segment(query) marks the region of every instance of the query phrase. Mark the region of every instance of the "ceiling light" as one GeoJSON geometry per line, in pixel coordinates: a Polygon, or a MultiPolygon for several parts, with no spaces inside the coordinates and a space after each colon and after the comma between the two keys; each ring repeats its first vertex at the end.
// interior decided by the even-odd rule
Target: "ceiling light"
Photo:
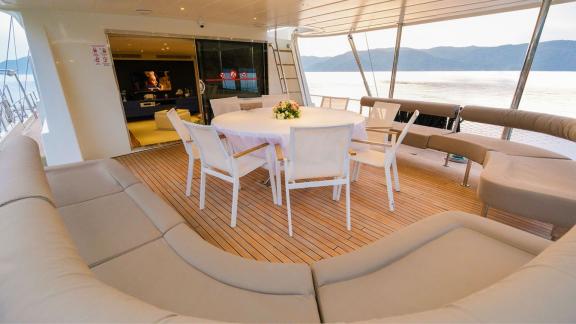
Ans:
{"type": "Polygon", "coordinates": [[[133,45],[130,43],[128,43],[127,46],[129,46],[129,47],[133,45]]]}
{"type": "Polygon", "coordinates": [[[169,45],[167,43],[163,43],[164,47],[165,46],[169,45]]]}
{"type": "Polygon", "coordinates": [[[180,7],[180,11],[184,11],[186,9],[184,7],[180,7]]]}
{"type": "Polygon", "coordinates": [[[161,51],[165,51],[165,48],[161,48],[161,51]]]}
{"type": "Polygon", "coordinates": [[[170,50],[170,47],[166,47],[166,50],[170,50]]]}
{"type": "Polygon", "coordinates": [[[142,49],[139,51],[142,53],[145,51],[142,49]]]}
{"type": "Polygon", "coordinates": [[[253,20],[257,20],[257,17],[253,17],[253,20]]]}

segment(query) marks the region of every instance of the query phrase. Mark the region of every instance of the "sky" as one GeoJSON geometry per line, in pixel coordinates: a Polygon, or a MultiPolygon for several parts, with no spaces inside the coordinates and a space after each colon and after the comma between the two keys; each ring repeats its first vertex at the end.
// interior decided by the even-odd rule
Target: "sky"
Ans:
{"type": "MultiPolygon", "coordinates": [[[[10,15],[0,11],[0,62],[3,62],[6,58],[6,53],[8,41],[8,33],[10,22],[10,15]]],[[[16,54],[18,58],[22,57],[27,56],[28,52],[28,46],[24,30],[17,21],[15,18],[14,31],[16,35],[16,47],[17,51],[16,54]]],[[[10,48],[9,58],[13,60],[15,56],[13,38],[10,43],[11,49],[10,48]]]]}
{"type": "MultiPolygon", "coordinates": [[[[528,43],[530,39],[538,13],[538,9],[529,9],[520,11],[433,23],[428,24],[404,27],[402,37],[402,46],[421,49],[425,49],[440,46],[453,46],[457,47],[472,46],[497,46],[507,44],[513,44],[528,43]]],[[[551,6],[541,41],[554,40],[576,40],[576,2],[551,6]]],[[[300,54],[304,56],[332,56],[351,51],[346,36],[334,36],[332,37],[310,38],[301,38],[299,44],[300,54]]],[[[396,29],[390,29],[357,34],[353,36],[358,50],[366,50],[366,36],[370,49],[394,47],[396,29]]]]}

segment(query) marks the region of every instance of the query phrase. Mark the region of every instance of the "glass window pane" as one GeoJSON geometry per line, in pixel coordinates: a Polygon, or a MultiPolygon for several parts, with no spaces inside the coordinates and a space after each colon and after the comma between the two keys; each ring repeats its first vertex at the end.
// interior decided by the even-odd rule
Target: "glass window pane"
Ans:
{"type": "MultiPolygon", "coordinates": [[[[576,60],[573,60],[576,56],[576,3],[553,5],[550,9],[533,64],[524,92],[519,109],[545,113],[567,117],[576,118],[576,60]]],[[[521,130],[513,130],[511,140],[545,148],[576,159],[576,143],[550,136],[521,130]]]]}

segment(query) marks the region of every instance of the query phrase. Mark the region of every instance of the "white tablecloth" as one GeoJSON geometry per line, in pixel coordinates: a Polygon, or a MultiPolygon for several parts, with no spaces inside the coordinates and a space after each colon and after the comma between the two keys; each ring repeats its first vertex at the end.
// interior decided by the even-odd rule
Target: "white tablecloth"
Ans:
{"type": "Polygon", "coordinates": [[[235,152],[238,152],[253,147],[262,143],[281,144],[285,154],[288,147],[291,127],[308,127],[335,126],[349,124],[353,124],[353,138],[358,139],[367,139],[365,127],[364,117],[359,114],[353,112],[327,109],[321,108],[301,107],[302,111],[300,119],[280,120],[274,118],[272,112],[272,108],[262,108],[228,113],[218,116],[212,120],[212,125],[220,132],[226,135],[232,145],[235,152]]]}

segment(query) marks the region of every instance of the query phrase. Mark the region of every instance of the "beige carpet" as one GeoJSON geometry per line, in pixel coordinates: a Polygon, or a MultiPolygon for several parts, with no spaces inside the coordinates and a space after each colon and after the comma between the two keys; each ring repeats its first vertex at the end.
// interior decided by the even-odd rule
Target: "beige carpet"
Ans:
{"type": "MultiPolygon", "coordinates": [[[[156,124],[154,120],[146,120],[142,121],[128,122],[128,128],[131,133],[141,146],[153,145],[158,144],[175,141],[179,141],[180,139],[176,131],[172,130],[163,130],[157,129],[156,124]]],[[[200,120],[193,116],[192,119],[193,122],[197,122],[200,120]]]]}

